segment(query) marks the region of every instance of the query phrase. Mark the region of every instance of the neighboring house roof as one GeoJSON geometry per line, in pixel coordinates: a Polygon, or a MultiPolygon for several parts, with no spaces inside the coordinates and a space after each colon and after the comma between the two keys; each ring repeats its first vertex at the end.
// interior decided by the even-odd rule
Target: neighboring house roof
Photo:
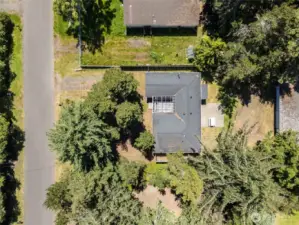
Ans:
{"type": "Polygon", "coordinates": [[[134,27],[139,26],[184,26],[191,27],[198,26],[199,22],[200,9],[200,5],[199,0],[140,0],[124,0],[124,17],[125,25],[134,27]]]}
{"type": "Polygon", "coordinates": [[[200,150],[200,144],[199,140],[201,133],[201,90],[200,73],[196,73],[192,72],[188,73],[158,73],[150,72],[146,74],[146,97],[174,96],[174,113],[153,113],[153,133],[156,142],[155,147],[155,153],[171,153],[180,150],[186,153],[198,153],[200,150]]]}

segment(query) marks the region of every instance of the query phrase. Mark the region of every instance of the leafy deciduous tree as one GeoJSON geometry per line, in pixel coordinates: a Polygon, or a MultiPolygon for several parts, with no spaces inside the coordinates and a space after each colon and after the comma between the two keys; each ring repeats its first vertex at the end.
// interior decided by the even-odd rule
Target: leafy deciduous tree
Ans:
{"type": "Polygon", "coordinates": [[[203,188],[203,183],[195,169],[188,165],[183,156],[183,153],[177,153],[173,154],[169,154],[167,157],[168,159],[168,168],[170,175],[170,186],[174,189],[176,194],[182,197],[183,202],[190,202],[195,203],[198,199],[202,192],[203,188]]]}
{"type": "Polygon", "coordinates": [[[111,1],[107,0],[54,0],[55,11],[64,18],[63,19],[69,23],[68,33],[78,37],[80,28],[82,40],[86,43],[89,50],[94,53],[96,50],[100,50],[105,40],[105,34],[110,33],[110,29],[114,15],[114,11],[111,6],[111,1]]]}
{"type": "Polygon", "coordinates": [[[145,153],[152,153],[154,147],[155,141],[153,136],[149,131],[145,131],[141,133],[140,133],[139,137],[135,140],[134,145],[135,147],[139,149],[145,153]]]}
{"type": "Polygon", "coordinates": [[[143,121],[142,112],[142,110],[139,104],[137,103],[123,102],[123,103],[119,105],[116,112],[116,117],[117,123],[121,129],[128,129],[132,128],[143,121]]]}

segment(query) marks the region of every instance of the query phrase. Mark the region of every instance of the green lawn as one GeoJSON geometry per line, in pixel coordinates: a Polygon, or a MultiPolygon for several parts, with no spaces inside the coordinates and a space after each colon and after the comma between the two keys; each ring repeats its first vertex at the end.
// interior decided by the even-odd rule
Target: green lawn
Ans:
{"type": "Polygon", "coordinates": [[[294,215],[290,216],[282,215],[278,215],[275,222],[275,225],[299,225],[299,212],[295,213],[294,215]]]}
{"type": "Polygon", "coordinates": [[[102,48],[102,51],[95,54],[86,51],[83,53],[82,62],[83,65],[134,65],[157,64],[167,64],[171,65],[178,64],[187,64],[186,55],[186,48],[190,45],[195,45],[197,37],[160,36],[156,37],[129,37],[111,36],[106,39],[106,42],[102,48]]]}
{"type": "MultiPolygon", "coordinates": [[[[13,112],[15,119],[15,123],[23,130],[23,116],[24,118],[23,109],[23,75],[22,52],[22,25],[21,20],[19,16],[14,14],[9,15],[13,21],[15,25],[13,36],[14,44],[12,57],[11,62],[11,70],[16,76],[11,85],[11,90],[14,94],[14,107],[13,112]]],[[[24,203],[23,199],[24,169],[24,152],[22,151],[19,156],[18,160],[15,165],[15,177],[21,184],[20,188],[16,193],[20,208],[20,213],[18,221],[22,221],[24,216],[24,203]]]]}

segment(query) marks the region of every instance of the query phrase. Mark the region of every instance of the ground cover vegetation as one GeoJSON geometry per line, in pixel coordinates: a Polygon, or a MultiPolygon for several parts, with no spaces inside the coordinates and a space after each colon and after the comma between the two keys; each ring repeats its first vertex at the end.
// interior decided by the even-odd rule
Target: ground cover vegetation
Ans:
{"type": "Polygon", "coordinates": [[[0,13],[0,224],[10,224],[16,222],[20,212],[18,203],[16,197],[16,191],[19,186],[19,181],[15,178],[14,169],[14,163],[18,158],[19,151],[22,149],[23,143],[23,133],[17,125],[16,119],[14,116],[14,108],[13,104],[14,98],[14,93],[10,91],[11,85],[16,76],[16,75],[11,68],[14,45],[13,38],[13,34],[15,26],[9,15],[5,13],[0,13]]]}
{"type": "MultiPolygon", "coordinates": [[[[243,104],[247,104],[250,100],[250,95],[256,95],[260,97],[262,101],[272,102],[276,85],[284,83],[295,83],[299,68],[298,63],[299,58],[298,51],[298,42],[299,32],[298,27],[299,15],[298,2],[294,1],[280,1],[246,1],[245,2],[225,1],[217,5],[216,1],[208,1],[204,12],[205,18],[204,23],[207,34],[201,38],[195,52],[195,64],[202,73],[205,80],[216,82],[220,87],[220,89],[218,97],[222,104],[223,108],[226,113],[231,115],[233,110],[237,103],[237,99],[241,99],[243,104]]],[[[290,90],[284,90],[285,93],[290,90]]]]}

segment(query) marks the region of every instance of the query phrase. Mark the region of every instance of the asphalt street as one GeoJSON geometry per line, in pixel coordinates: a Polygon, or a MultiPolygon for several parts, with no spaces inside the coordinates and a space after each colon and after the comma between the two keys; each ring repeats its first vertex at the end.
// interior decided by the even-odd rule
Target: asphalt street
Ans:
{"type": "Polygon", "coordinates": [[[24,200],[25,214],[24,225],[53,225],[54,215],[43,206],[46,194],[46,190],[54,181],[54,166],[55,162],[53,153],[49,151],[48,143],[46,134],[54,123],[54,94],[53,35],[53,23],[52,0],[23,0],[23,20],[24,24],[23,31],[24,61],[24,100],[25,122],[25,177],[24,200]]]}

